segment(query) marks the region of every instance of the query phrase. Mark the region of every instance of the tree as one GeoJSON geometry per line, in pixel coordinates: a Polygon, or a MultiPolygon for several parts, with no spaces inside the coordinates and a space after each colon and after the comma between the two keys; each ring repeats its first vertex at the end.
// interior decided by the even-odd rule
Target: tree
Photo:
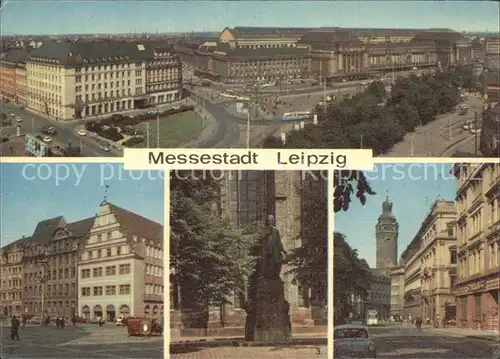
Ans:
{"type": "Polygon", "coordinates": [[[364,259],[360,259],[356,250],[351,248],[347,242],[345,236],[335,231],[334,236],[334,301],[335,323],[343,322],[352,308],[350,308],[350,299],[351,295],[356,295],[364,299],[366,298],[368,289],[371,281],[371,273],[368,264],[364,259]]]}
{"type": "Polygon", "coordinates": [[[297,189],[301,196],[302,204],[302,229],[300,238],[301,242],[301,246],[292,250],[288,257],[288,263],[294,268],[287,272],[293,274],[293,283],[298,283],[312,289],[311,291],[313,303],[317,305],[325,300],[327,291],[328,253],[327,197],[325,191],[317,188],[325,188],[320,186],[318,187],[306,187],[297,189]]]}
{"type": "Polygon", "coordinates": [[[363,206],[366,202],[366,195],[376,195],[376,192],[373,191],[366,177],[362,171],[341,170],[333,172],[334,194],[334,212],[336,213],[342,210],[347,211],[352,200],[351,197],[354,192],[353,182],[356,184],[356,197],[363,206]]]}
{"type": "Polygon", "coordinates": [[[227,218],[223,218],[214,209],[220,196],[219,182],[212,176],[203,176],[202,171],[177,171],[175,175],[171,176],[170,201],[170,242],[171,248],[170,265],[174,272],[172,280],[180,286],[181,309],[195,311],[199,315],[191,316],[189,325],[193,327],[206,328],[208,320],[208,311],[210,306],[219,306],[227,302],[227,298],[236,292],[244,290],[248,276],[252,268],[253,259],[249,252],[250,248],[255,243],[255,236],[235,228],[227,218]]]}
{"type": "Polygon", "coordinates": [[[304,129],[288,133],[285,144],[278,138],[272,137],[264,140],[263,148],[360,148],[362,143],[363,148],[372,148],[375,156],[383,154],[403,139],[406,133],[414,131],[416,126],[423,125],[435,120],[437,115],[449,112],[460,102],[460,95],[457,83],[463,83],[465,75],[457,75],[453,70],[430,75],[399,77],[391,88],[390,95],[386,94],[385,86],[380,82],[374,82],[367,87],[365,91],[357,94],[350,99],[345,99],[336,106],[328,105],[326,110],[322,107],[316,107],[314,111],[318,116],[318,125],[306,125],[304,129]]]}

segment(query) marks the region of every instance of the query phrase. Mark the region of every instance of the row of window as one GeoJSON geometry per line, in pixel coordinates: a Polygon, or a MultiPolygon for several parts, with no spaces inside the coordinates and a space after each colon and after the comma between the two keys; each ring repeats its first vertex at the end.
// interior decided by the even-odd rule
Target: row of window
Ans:
{"type": "MultiPolygon", "coordinates": [[[[132,75],[132,71],[122,71],[120,72],[111,72],[108,77],[107,73],[102,74],[83,75],[85,76],[77,75],[76,78],[76,84],[81,84],[82,82],[97,81],[112,79],[119,79],[119,78],[123,79],[127,77],[131,77],[132,75]]],[[[143,74],[142,70],[136,70],[135,72],[135,76],[140,78],[143,74]]]]}
{"type": "Polygon", "coordinates": [[[459,263],[458,270],[458,275],[460,279],[465,279],[471,276],[482,273],[486,270],[494,270],[500,266],[500,244],[497,242],[493,242],[488,245],[487,252],[487,256],[485,259],[485,252],[482,246],[476,249],[471,252],[465,257],[461,258],[459,263]]]}
{"type": "MultiPolygon", "coordinates": [[[[84,269],[81,269],[81,277],[82,279],[86,278],[90,278],[92,273],[92,277],[101,277],[104,275],[108,276],[112,276],[117,274],[117,268],[116,264],[115,265],[103,267],[97,267],[92,269],[88,268],[84,269]]],[[[119,275],[125,275],[131,273],[131,265],[127,263],[125,264],[120,264],[118,270],[119,275]]]]}
{"type": "MultiPolygon", "coordinates": [[[[94,66],[82,67],[84,68],[78,67],[75,69],[76,73],[89,72],[98,72],[116,70],[130,69],[137,68],[142,68],[143,64],[139,62],[137,63],[123,63],[119,64],[94,66]]],[[[110,61],[113,59],[109,58],[107,59],[110,61]]]]}
{"type": "Polygon", "coordinates": [[[81,296],[92,296],[115,295],[127,295],[131,293],[131,288],[130,284],[125,284],[121,285],[112,285],[89,287],[81,287],[81,296]],[[116,290],[118,286],[118,291],[116,290]]]}

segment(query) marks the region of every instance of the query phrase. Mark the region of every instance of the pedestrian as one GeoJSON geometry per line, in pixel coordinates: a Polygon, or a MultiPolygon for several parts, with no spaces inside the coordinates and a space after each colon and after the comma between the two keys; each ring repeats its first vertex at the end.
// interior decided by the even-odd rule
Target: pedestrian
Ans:
{"type": "Polygon", "coordinates": [[[19,333],[19,329],[20,323],[16,316],[14,315],[12,316],[11,325],[11,340],[20,340],[19,333]]]}

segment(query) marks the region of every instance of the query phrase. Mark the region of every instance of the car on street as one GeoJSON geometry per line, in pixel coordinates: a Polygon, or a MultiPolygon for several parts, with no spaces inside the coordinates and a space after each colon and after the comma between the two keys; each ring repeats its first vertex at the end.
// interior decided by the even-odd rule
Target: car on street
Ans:
{"type": "Polygon", "coordinates": [[[49,136],[43,136],[42,139],[42,141],[46,143],[50,143],[52,142],[52,138],[49,136]]]}
{"type": "Polygon", "coordinates": [[[334,358],[376,358],[376,347],[375,343],[370,336],[368,330],[365,326],[356,324],[347,324],[334,327],[334,358]]]}
{"type": "Polygon", "coordinates": [[[110,148],[108,144],[104,142],[101,142],[99,145],[101,150],[106,151],[104,152],[109,152],[110,150],[110,148]]]}
{"type": "Polygon", "coordinates": [[[57,134],[57,131],[53,128],[55,127],[49,126],[51,127],[47,127],[43,128],[41,132],[46,135],[51,136],[53,136],[57,134]]]}
{"type": "Polygon", "coordinates": [[[19,122],[23,122],[23,119],[19,117],[17,117],[15,118],[16,122],[21,123],[19,122]]]}
{"type": "Polygon", "coordinates": [[[31,324],[42,324],[42,322],[43,318],[39,317],[34,317],[29,320],[30,325],[31,324]]]}
{"type": "Polygon", "coordinates": [[[99,323],[99,319],[101,318],[95,317],[93,318],[91,318],[88,322],[88,323],[93,324],[97,324],[99,323]]]}
{"type": "Polygon", "coordinates": [[[116,320],[115,322],[116,326],[125,326],[129,325],[127,323],[128,318],[126,316],[120,315],[116,320]]]}
{"type": "Polygon", "coordinates": [[[85,136],[87,135],[87,131],[83,129],[79,129],[77,132],[79,136],[85,136]]]}

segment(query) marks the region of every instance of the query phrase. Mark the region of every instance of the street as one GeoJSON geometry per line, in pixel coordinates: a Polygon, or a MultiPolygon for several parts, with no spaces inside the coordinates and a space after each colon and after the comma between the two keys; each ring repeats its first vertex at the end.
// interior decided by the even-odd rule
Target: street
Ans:
{"type": "Polygon", "coordinates": [[[466,335],[456,334],[456,328],[437,329],[424,327],[420,333],[414,326],[394,324],[383,327],[370,327],[369,332],[376,344],[377,352],[377,358],[383,359],[395,358],[393,359],[414,358],[422,359],[431,358],[491,358],[490,348],[495,347],[495,343],[482,339],[472,338],[466,335]]]}
{"type": "Polygon", "coordinates": [[[71,143],[72,146],[78,147],[81,146],[84,157],[107,157],[122,156],[117,150],[111,149],[108,153],[101,149],[97,141],[94,138],[78,136],[76,128],[84,126],[84,121],[58,122],[33,114],[10,103],[0,102],[3,112],[8,114],[13,113],[24,121],[20,123],[13,121],[12,126],[8,127],[2,127],[2,135],[7,134],[10,136],[15,136],[15,128],[19,123],[25,133],[36,135],[40,135],[42,128],[52,126],[57,131],[57,135],[52,136],[53,143],[62,147],[66,147],[71,143]]]}
{"type": "Polygon", "coordinates": [[[106,325],[102,328],[92,324],[83,324],[75,327],[68,326],[64,328],[35,326],[28,326],[19,330],[21,341],[11,341],[8,337],[10,333],[10,325],[1,327],[0,355],[1,359],[22,358],[151,358],[163,358],[163,337],[128,337],[126,327],[117,327],[113,325],[106,325]]]}

